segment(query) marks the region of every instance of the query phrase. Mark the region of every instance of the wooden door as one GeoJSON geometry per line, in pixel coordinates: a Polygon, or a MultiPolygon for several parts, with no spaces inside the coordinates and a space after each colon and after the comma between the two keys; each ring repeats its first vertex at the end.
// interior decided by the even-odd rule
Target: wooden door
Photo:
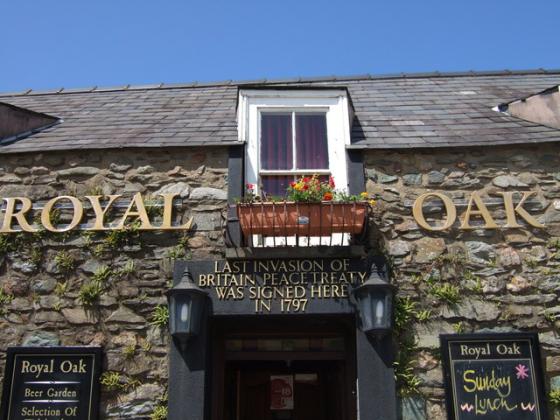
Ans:
{"type": "Polygon", "coordinates": [[[236,398],[239,404],[238,411],[238,418],[235,420],[271,420],[270,403],[269,373],[265,370],[237,370],[238,379],[238,385],[236,398]]]}

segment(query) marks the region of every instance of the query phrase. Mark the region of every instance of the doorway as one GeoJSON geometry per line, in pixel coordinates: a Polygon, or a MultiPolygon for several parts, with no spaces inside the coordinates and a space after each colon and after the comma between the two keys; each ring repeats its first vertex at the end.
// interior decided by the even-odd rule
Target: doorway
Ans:
{"type": "Polygon", "coordinates": [[[330,316],[304,317],[293,316],[240,319],[216,319],[214,323],[213,345],[214,353],[212,420],[352,420],[356,418],[355,322],[353,317],[330,316]]]}
{"type": "Polygon", "coordinates": [[[343,361],[269,361],[267,362],[231,362],[226,365],[226,388],[229,392],[226,396],[225,420],[338,420],[343,418],[342,410],[343,406],[339,385],[344,382],[343,376],[343,361]]]}

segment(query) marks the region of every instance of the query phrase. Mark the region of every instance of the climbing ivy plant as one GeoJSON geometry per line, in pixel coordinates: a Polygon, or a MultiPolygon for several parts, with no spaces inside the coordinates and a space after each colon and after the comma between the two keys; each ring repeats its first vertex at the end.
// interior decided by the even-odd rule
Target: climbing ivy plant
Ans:
{"type": "MultiPolygon", "coordinates": [[[[136,253],[148,249],[143,243],[149,244],[149,239],[153,233],[140,231],[140,220],[129,219],[128,223],[121,229],[97,232],[89,231],[72,231],[61,233],[52,232],[42,229],[34,233],[26,232],[6,234],[0,234],[0,257],[18,257],[32,263],[35,271],[46,269],[58,278],[52,294],[57,297],[51,308],[59,311],[75,302],[96,314],[102,313],[99,303],[104,294],[112,291],[121,280],[131,278],[137,271],[134,260],[136,253]],[[83,258],[97,260],[103,262],[89,275],[77,274],[83,258]]],[[[107,371],[100,377],[100,382],[111,395],[129,391],[143,384],[138,376],[115,371],[107,371]]],[[[121,354],[124,360],[124,368],[134,365],[141,353],[152,354],[152,344],[147,338],[136,335],[134,344],[130,342],[122,347],[121,354]]],[[[191,257],[187,246],[191,232],[181,232],[177,240],[165,257],[172,259],[191,257]]],[[[169,315],[167,305],[156,305],[149,316],[149,323],[163,329],[167,326],[169,315]]],[[[150,416],[151,420],[163,420],[167,418],[167,393],[154,403],[154,410],[150,416]]],[[[0,286],[0,316],[7,315],[14,296],[0,286]]],[[[148,202],[147,209],[151,217],[161,216],[162,207],[148,202]]],[[[58,225],[61,220],[61,213],[57,209],[50,214],[53,225],[58,225]]],[[[137,301],[145,303],[151,296],[144,290],[140,290],[137,301]]],[[[39,296],[33,293],[29,298],[38,303],[39,296]]],[[[103,319],[99,318],[99,325],[103,325],[103,319]]]]}
{"type": "MultiPolygon", "coordinates": [[[[431,297],[433,304],[440,304],[453,307],[461,302],[465,293],[480,294],[483,290],[481,279],[470,271],[467,267],[467,259],[464,253],[443,253],[431,263],[427,264],[421,272],[410,275],[405,274],[401,276],[410,278],[410,284],[415,285],[419,293],[413,297],[409,296],[397,296],[395,300],[395,326],[394,331],[395,345],[397,352],[396,359],[393,366],[398,392],[402,397],[420,393],[421,379],[415,372],[415,361],[418,350],[413,331],[410,327],[414,322],[420,323],[429,321],[432,317],[432,307],[421,306],[420,302],[429,302],[431,297]],[[463,282],[468,284],[467,288],[461,287],[463,282]]],[[[461,322],[453,325],[455,332],[466,332],[467,325],[461,322]]],[[[401,274],[389,258],[393,271],[398,278],[401,274]]],[[[494,260],[488,264],[497,264],[494,260]]]]}

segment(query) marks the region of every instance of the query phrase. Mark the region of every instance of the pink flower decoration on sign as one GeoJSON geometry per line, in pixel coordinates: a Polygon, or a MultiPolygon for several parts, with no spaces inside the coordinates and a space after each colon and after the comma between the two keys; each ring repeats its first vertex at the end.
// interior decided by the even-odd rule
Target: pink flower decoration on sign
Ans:
{"type": "Polygon", "coordinates": [[[520,364],[515,367],[517,379],[524,379],[529,377],[528,372],[529,372],[527,367],[524,365],[520,364]]]}

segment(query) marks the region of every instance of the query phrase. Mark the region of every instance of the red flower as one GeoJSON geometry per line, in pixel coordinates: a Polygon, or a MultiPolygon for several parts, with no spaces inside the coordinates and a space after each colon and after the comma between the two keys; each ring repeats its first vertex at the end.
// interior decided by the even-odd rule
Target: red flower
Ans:
{"type": "Polygon", "coordinates": [[[290,185],[290,187],[294,188],[296,186],[296,182],[291,182],[290,185]]]}
{"type": "Polygon", "coordinates": [[[304,185],[303,188],[304,190],[308,190],[309,189],[309,185],[305,184],[307,185],[304,185]]]}
{"type": "Polygon", "coordinates": [[[334,179],[332,176],[329,176],[329,185],[331,188],[335,188],[335,184],[334,179]]]}
{"type": "Polygon", "coordinates": [[[323,196],[323,200],[328,201],[332,200],[333,198],[333,194],[330,192],[326,192],[323,196]]]}
{"type": "Polygon", "coordinates": [[[249,190],[253,190],[255,186],[254,184],[248,183],[247,182],[246,187],[249,190]]]}
{"type": "Polygon", "coordinates": [[[308,183],[310,180],[310,178],[306,177],[304,177],[303,180],[304,183],[308,183]]]}

